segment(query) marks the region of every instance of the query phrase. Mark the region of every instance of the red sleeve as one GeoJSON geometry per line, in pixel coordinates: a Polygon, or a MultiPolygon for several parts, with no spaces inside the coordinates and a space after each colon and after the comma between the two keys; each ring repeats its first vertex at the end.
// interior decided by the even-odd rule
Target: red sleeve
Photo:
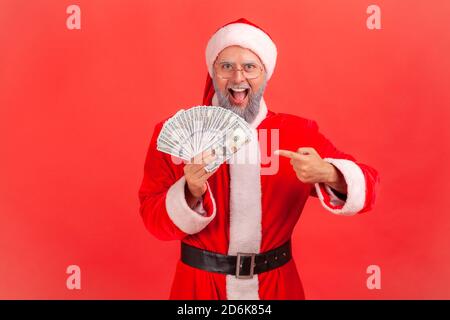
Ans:
{"type": "Polygon", "coordinates": [[[206,212],[203,216],[190,208],[186,202],[184,192],[186,182],[183,174],[176,170],[176,165],[172,160],[171,156],[156,150],[157,138],[162,127],[162,122],[155,127],[155,128],[147,154],[144,167],[144,175],[142,183],[139,190],[140,214],[147,229],[157,238],[163,240],[171,240],[182,239],[190,234],[194,234],[201,231],[215,217],[216,211],[215,200],[207,183],[207,190],[203,197],[202,207],[206,212]]]}
{"type": "Polygon", "coordinates": [[[338,192],[323,183],[316,183],[311,191],[311,196],[318,197],[325,209],[337,214],[351,215],[368,211],[374,207],[376,196],[376,188],[380,181],[378,173],[375,169],[366,164],[360,163],[352,156],[338,150],[319,130],[317,123],[311,119],[309,123],[311,131],[313,144],[315,149],[323,159],[336,167],[343,175],[347,184],[347,194],[345,195],[338,192]]]}

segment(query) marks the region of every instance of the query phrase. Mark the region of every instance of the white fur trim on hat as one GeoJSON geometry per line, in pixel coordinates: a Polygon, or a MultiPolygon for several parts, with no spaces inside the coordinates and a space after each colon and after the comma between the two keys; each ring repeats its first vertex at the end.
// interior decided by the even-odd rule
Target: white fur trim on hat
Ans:
{"type": "Polygon", "coordinates": [[[219,53],[227,47],[237,45],[251,50],[259,56],[265,67],[267,74],[267,79],[270,79],[276,65],[277,51],[276,47],[274,43],[267,34],[260,29],[251,25],[244,23],[233,23],[218,30],[210,39],[207,45],[206,52],[206,61],[208,70],[211,77],[213,76],[213,65],[219,53]]]}

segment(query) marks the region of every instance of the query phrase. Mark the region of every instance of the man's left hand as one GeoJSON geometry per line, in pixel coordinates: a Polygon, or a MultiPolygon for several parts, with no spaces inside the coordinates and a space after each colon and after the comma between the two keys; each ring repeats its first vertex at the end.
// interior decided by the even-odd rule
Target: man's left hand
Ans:
{"type": "Polygon", "coordinates": [[[275,154],[289,158],[298,179],[305,183],[322,183],[333,184],[339,179],[337,169],[331,164],[323,160],[314,148],[308,147],[301,147],[296,152],[287,150],[275,150],[275,154]]]}

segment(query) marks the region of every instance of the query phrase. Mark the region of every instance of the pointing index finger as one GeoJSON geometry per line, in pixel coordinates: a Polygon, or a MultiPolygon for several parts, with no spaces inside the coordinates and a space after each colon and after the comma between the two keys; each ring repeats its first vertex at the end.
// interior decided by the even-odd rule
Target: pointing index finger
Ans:
{"type": "Polygon", "coordinates": [[[297,159],[299,158],[297,153],[289,150],[285,150],[279,149],[281,150],[275,150],[274,153],[275,154],[277,155],[286,157],[292,159],[297,159]]]}

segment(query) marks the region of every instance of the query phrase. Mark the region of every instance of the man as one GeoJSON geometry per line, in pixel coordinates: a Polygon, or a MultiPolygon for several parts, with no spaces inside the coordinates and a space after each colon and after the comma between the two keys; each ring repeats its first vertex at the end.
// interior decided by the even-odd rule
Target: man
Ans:
{"type": "Polygon", "coordinates": [[[181,240],[181,258],[178,264],[170,295],[170,299],[304,299],[303,289],[291,254],[290,237],[309,195],[318,197],[324,208],[336,214],[351,215],[367,211],[373,207],[375,199],[375,187],[379,180],[377,172],[372,168],[356,161],[353,157],[338,150],[319,132],[317,122],[292,115],[275,113],[267,109],[263,96],[264,89],[274,70],[277,53],[275,45],[266,32],[244,19],[239,19],[219,29],[209,40],[206,50],[208,73],[203,105],[217,105],[229,109],[243,117],[251,126],[254,137],[242,150],[251,155],[257,155],[256,161],[238,162],[234,158],[208,174],[203,167],[215,157],[208,151],[186,164],[175,164],[169,156],[156,150],[156,140],[164,122],[156,126],[145,163],[144,177],[139,193],[141,215],[148,230],[161,240],[181,240]],[[276,172],[264,173],[267,165],[261,162],[264,153],[258,135],[274,131],[272,139],[277,136],[279,162],[276,172]]]}

